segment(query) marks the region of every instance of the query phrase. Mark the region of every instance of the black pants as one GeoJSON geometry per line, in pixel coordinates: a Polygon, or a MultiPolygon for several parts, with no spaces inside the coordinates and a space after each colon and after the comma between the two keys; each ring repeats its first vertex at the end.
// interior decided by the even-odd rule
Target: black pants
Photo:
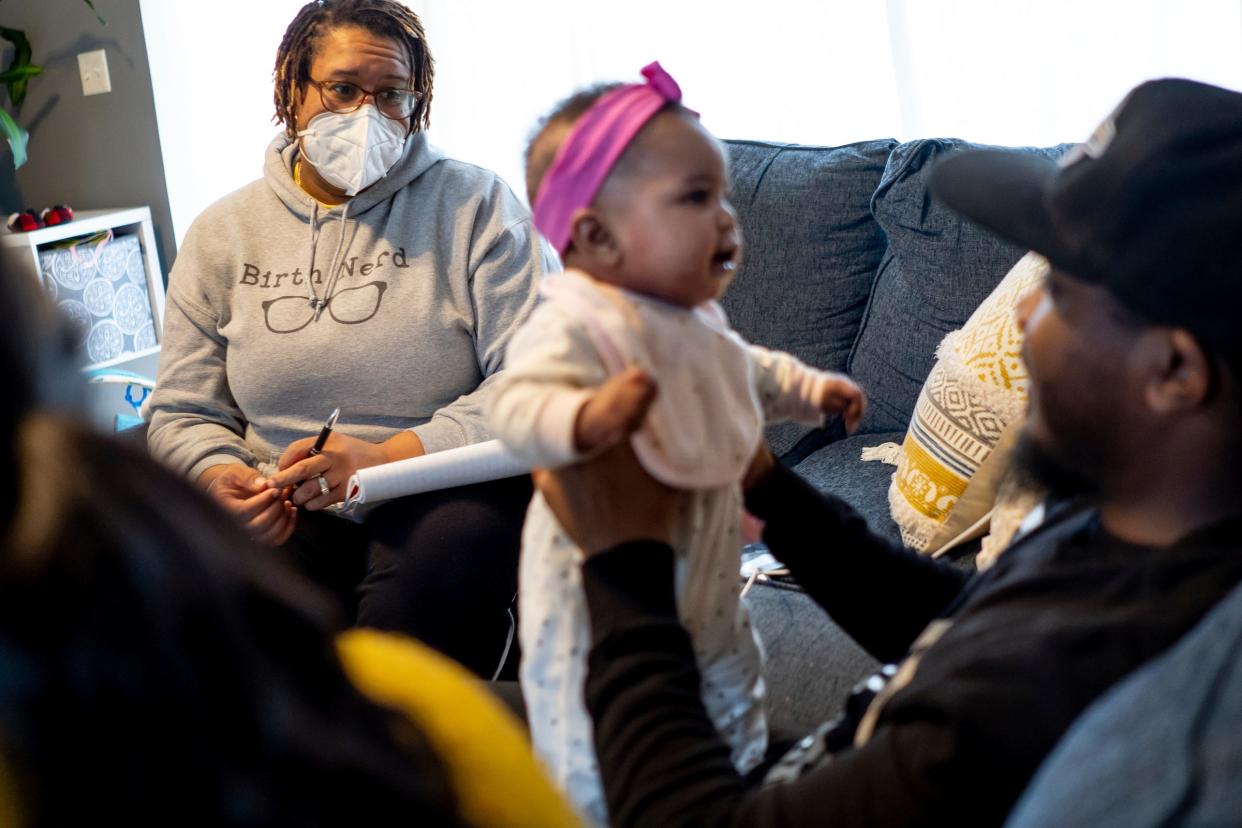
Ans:
{"type": "Polygon", "coordinates": [[[303,512],[286,547],[306,574],[337,597],[347,618],[365,626],[407,634],[450,656],[483,678],[492,678],[512,636],[503,677],[516,676],[517,652],[514,609],[521,528],[533,488],[527,476],[399,498],[376,509],[362,525],[321,513],[303,512]]]}

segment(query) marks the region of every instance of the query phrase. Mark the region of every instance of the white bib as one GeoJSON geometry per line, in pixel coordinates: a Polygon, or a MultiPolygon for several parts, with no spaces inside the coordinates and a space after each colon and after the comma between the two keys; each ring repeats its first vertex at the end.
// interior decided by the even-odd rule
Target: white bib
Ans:
{"type": "Polygon", "coordinates": [[[680,489],[713,489],[740,482],[762,438],[763,415],[755,390],[754,369],[744,341],[729,327],[723,310],[713,300],[688,309],[601,283],[576,270],[546,276],[541,289],[547,297],[575,310],[609,373],[614,375],[634,365],[646,370],[658,385],[658,393],[643,425],[632,437],[633,448],[642,466],[658,480],[680,489]]]}

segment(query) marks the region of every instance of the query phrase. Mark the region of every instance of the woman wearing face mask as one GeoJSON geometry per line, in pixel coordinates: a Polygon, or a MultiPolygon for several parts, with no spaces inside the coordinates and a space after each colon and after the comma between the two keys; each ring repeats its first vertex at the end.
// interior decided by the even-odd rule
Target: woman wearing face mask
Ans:
{"type": "Polygon", "coordinates": [[[425,141],[432,96],[433,63],[418,16],[392,0],[321,0],[307,4],[290,24],[277,53],[275,79],[276,120],[286,128],[267,149],[264,177],[210,206],[189,229],[171,275],[158,386],[151,401],[151,451],[212,494],[261,542],[290,551],[307,573],[333,590],[358,624],[412,633],[490,678],[509,652],[520,526],[531,489],[525,477],[393,501],[358,525],[321,510],[343,500],[346,482],[357,469],[489,439],[480,411],[511,331],[530,308],[539,276],[554,261],[538,241],[525,208],[492,172],[446,158],[425,141]],[[321,454],[310,451],[325,416],[339,405],[341,416],[321,454]]]}

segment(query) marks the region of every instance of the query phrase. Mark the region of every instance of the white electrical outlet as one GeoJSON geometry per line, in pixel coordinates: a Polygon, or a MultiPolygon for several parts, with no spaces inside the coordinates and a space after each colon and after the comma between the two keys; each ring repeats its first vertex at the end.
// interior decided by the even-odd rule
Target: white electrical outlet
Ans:
{"type": "Polygon", "coordinates": [[[107,93],[111,91],[111,85],[105,50],[101,49],[93,51],[77,54],[83,92],[84,96],[107,93]]]}

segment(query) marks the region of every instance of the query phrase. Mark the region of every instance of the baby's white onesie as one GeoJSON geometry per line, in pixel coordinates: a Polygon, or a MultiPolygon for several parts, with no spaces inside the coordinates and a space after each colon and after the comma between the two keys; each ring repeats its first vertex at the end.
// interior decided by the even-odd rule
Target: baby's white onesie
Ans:
{"type": "MultiPolygon", "coordinates": [[[[695,647],[707,712],[732,751],[733,764],[744,773],[761,762],[767,745],[761,648],[739,596],[741,480],[761,440],[764,417],[819,422],[823,415],[815,405],[818,386],[829,378],[786,354],[747,344],[728,325],[722,310],[715,301],[687,309],[600,283],[578,270],[545,277],[542,302],[511,340],[488,414],[494,431],[512,450],[537,467],[557,467],[583,458],[574,448],[573,428],[580,406],[606,378],[636,364],[653,376],[659,390],[642,428],[631,438],[639,461],[658,480],[691,493],[674,542],[678,613],[695,647]]],[[[535,494],[524,525],[519,580],[521,683],[535,750],[581,813],[598,825],[607,825],[607,812],[595,762],[591,723],[583,698],[590,633],[580,574],[581,553],[567,537],[539,493],[535,494]]]]}

